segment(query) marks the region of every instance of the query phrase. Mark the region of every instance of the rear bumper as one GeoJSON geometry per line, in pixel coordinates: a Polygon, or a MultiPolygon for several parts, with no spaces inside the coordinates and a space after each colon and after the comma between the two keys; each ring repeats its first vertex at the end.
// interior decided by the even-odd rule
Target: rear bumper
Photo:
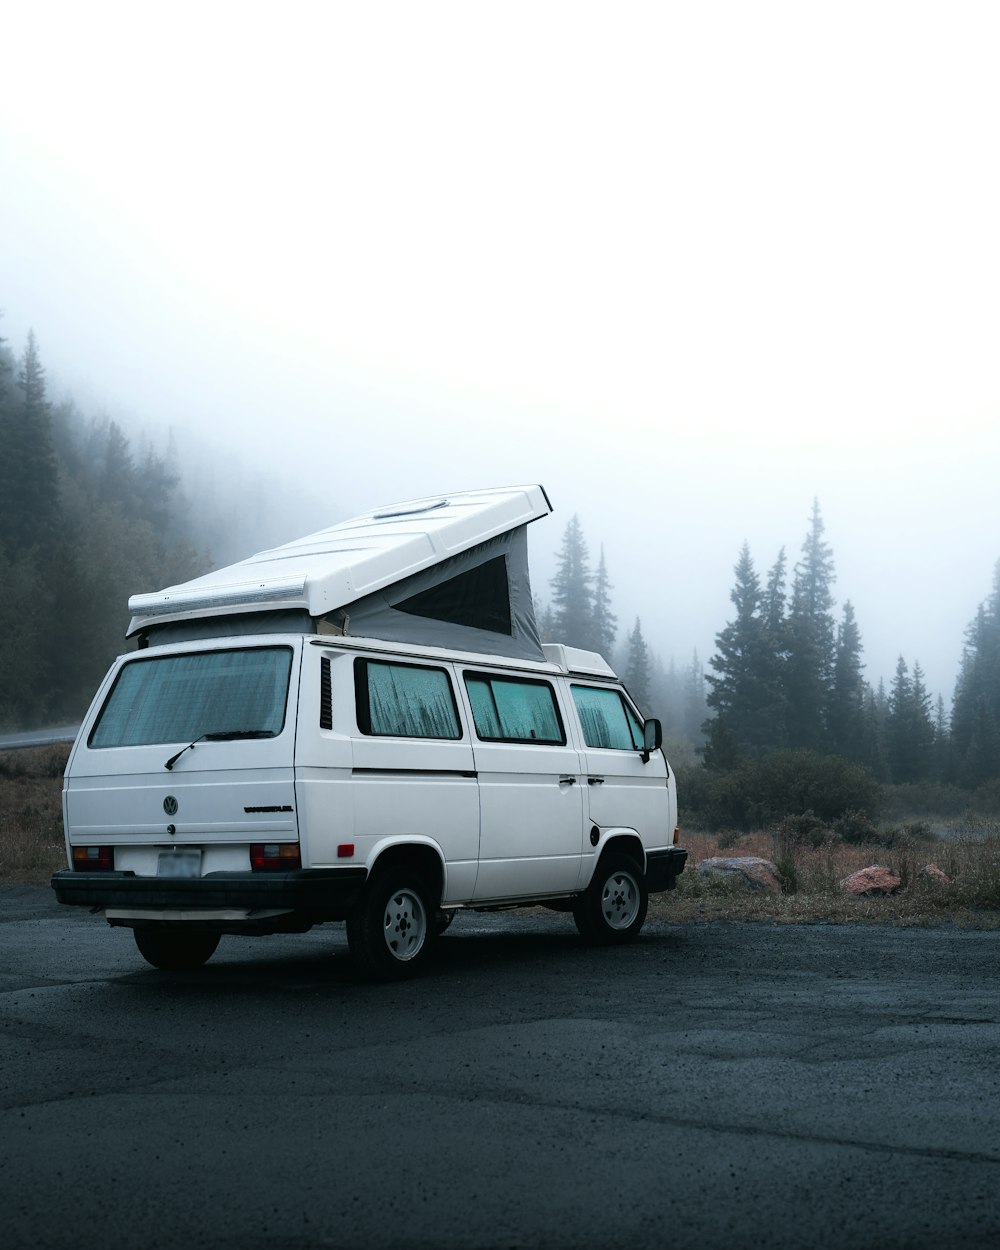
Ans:
{"type": "Polygon", "coordinates": [[[68,870],[53,873],[51,884],[60,903],[91,908],[189,910],[206,909],[288,910],[299,912],[346,913],[360,897],[368,872],[363,866],[350,868],[302,870],[281,873],[217,872],[193,879],[141,877],[129,872],[76,872],[68,870]]]}
{"type": "Polygon", "coordinates": [[[648,851],[646,857],[646,886],[649,894],[675,888],[677,877],[683,872],[688,853],[685,848],[671,847],[667,849],[648,851]]]}

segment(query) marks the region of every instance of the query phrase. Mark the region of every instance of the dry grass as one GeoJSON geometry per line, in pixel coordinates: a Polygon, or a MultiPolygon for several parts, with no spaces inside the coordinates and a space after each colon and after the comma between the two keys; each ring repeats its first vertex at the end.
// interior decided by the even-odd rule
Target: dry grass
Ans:
{"type": "MultiPolygon", "coordinates": [[[[876,844],[853,845],[834,838],[807,840],[779,832],[736,836],[694,833],[683,838],[690,858],[676,890],[651,899],[650,916],[673,921],[745,920],[774,923],[847,922],[918,924],[949,923],[982,928],[1000,928],[1000,822],[957,821],[948,836],[935,836],[919,826],[903,827],[876,844]],[[783,894],[744,890],[728,882],[701,878],[695,870],[699,861],[717,855],[759,855],[776,863],[785,885],[783,894]],[[852,872],[876,863],[886,867],[902,878],[903,888],[891,897],[866,899],[845,894],[839,883],[852,872]],[[918,876],[921,866],[935,862],[951,879],[951,885],[936,886],[918,876]]],[[[70,747],[62,746],[0,753],[0,883],[45,884],[52,872],[65,866],[61,813],[62,774],[70,747]]]]}
{"type": "Polygon", "coordinates": [[[925,925],[943,922],[978,928],[1000,928],[1000,830],[984,828],[948,837],[896,835],[891,845],[851,845],[831,838],[816,845],[794,841],[779,833],[759,833],[737,837],[696,833],[684,839],[690,858],[676,890],[651,901],[651,914],[664,920],[699,921],[723,919],[785,923],[821,922],[834,923],[856,922],[925,925]],[[716,856],[760,855],[776,864],[785,886],[783,893],[749,891],[729,881],[705,879],[696,874],[699,861],[716,856]],[[898,893],[886,897],[862,898],[845,893],[840,883],[855,870],[877,864],[888,868],[904,882],[898,893]],[[920,876],[920,868],[933,862],[952,880],[949,885],[938,885],[920,876]]]}
{"type": "Polygon", "coordinates": [[[0,752],[0,883],[47,883],[51,872],[66,867],[61,808],[62,776],[69,750],[69,745],[0,752]]]}

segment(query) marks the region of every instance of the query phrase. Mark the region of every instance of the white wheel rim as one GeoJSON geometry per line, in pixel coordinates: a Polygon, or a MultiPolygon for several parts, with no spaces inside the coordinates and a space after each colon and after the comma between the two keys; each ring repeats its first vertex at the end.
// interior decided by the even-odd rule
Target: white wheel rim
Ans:
{"type": "Polygon", "coordinates": [[[609,928],[616,931],[627,929],[634,921],[640,908],[640,893],[637,882],[631,874],[620,869],[608,877],[602,893],[601,906],[602,915],[609,928]]]}
{"type": "Polygon", "coordinates": [[[383,920],[384,936],[387,947],[393,957],[401,961],[413,959],[423,947],[427,932],[427,914],[420,896],[407,888],[394,893],[387,902],[383,920]]]}

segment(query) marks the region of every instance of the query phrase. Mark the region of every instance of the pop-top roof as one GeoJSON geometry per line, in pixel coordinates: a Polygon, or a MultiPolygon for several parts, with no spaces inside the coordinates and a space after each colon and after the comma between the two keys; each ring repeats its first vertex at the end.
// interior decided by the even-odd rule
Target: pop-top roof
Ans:
{"type": "Polygon", "coordinates": [[[306,610],[311,617],[321,617],[552,512],[545,491],[539,484],[461,492],[388,505],[188,582],[153,593],[131,596],[128,605],[133,615],[129,636],[149,626],[201,617],[285,609],[306,610]]]}
{"type": "Polygon", "coordinates": [[[542,649],[545,659],[558,667],[566,674],[617,680],[615,672],[604,658],[597,653],[560,644],[544,643],[542,649]]]}

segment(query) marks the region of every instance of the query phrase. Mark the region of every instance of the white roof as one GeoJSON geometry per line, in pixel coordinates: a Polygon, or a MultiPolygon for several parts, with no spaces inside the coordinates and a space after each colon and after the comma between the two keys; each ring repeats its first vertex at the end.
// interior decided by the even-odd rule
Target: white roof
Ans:
{"type": "Polygon", "coordinates": [[[129,635],[151,623],[264,609],[304,609],[318,617],[553,511],[540,484],[453,493],[384,506],[373,511],[182,584],[152,593],[131,596],[127,604],[133,615],[129,635]]]}

